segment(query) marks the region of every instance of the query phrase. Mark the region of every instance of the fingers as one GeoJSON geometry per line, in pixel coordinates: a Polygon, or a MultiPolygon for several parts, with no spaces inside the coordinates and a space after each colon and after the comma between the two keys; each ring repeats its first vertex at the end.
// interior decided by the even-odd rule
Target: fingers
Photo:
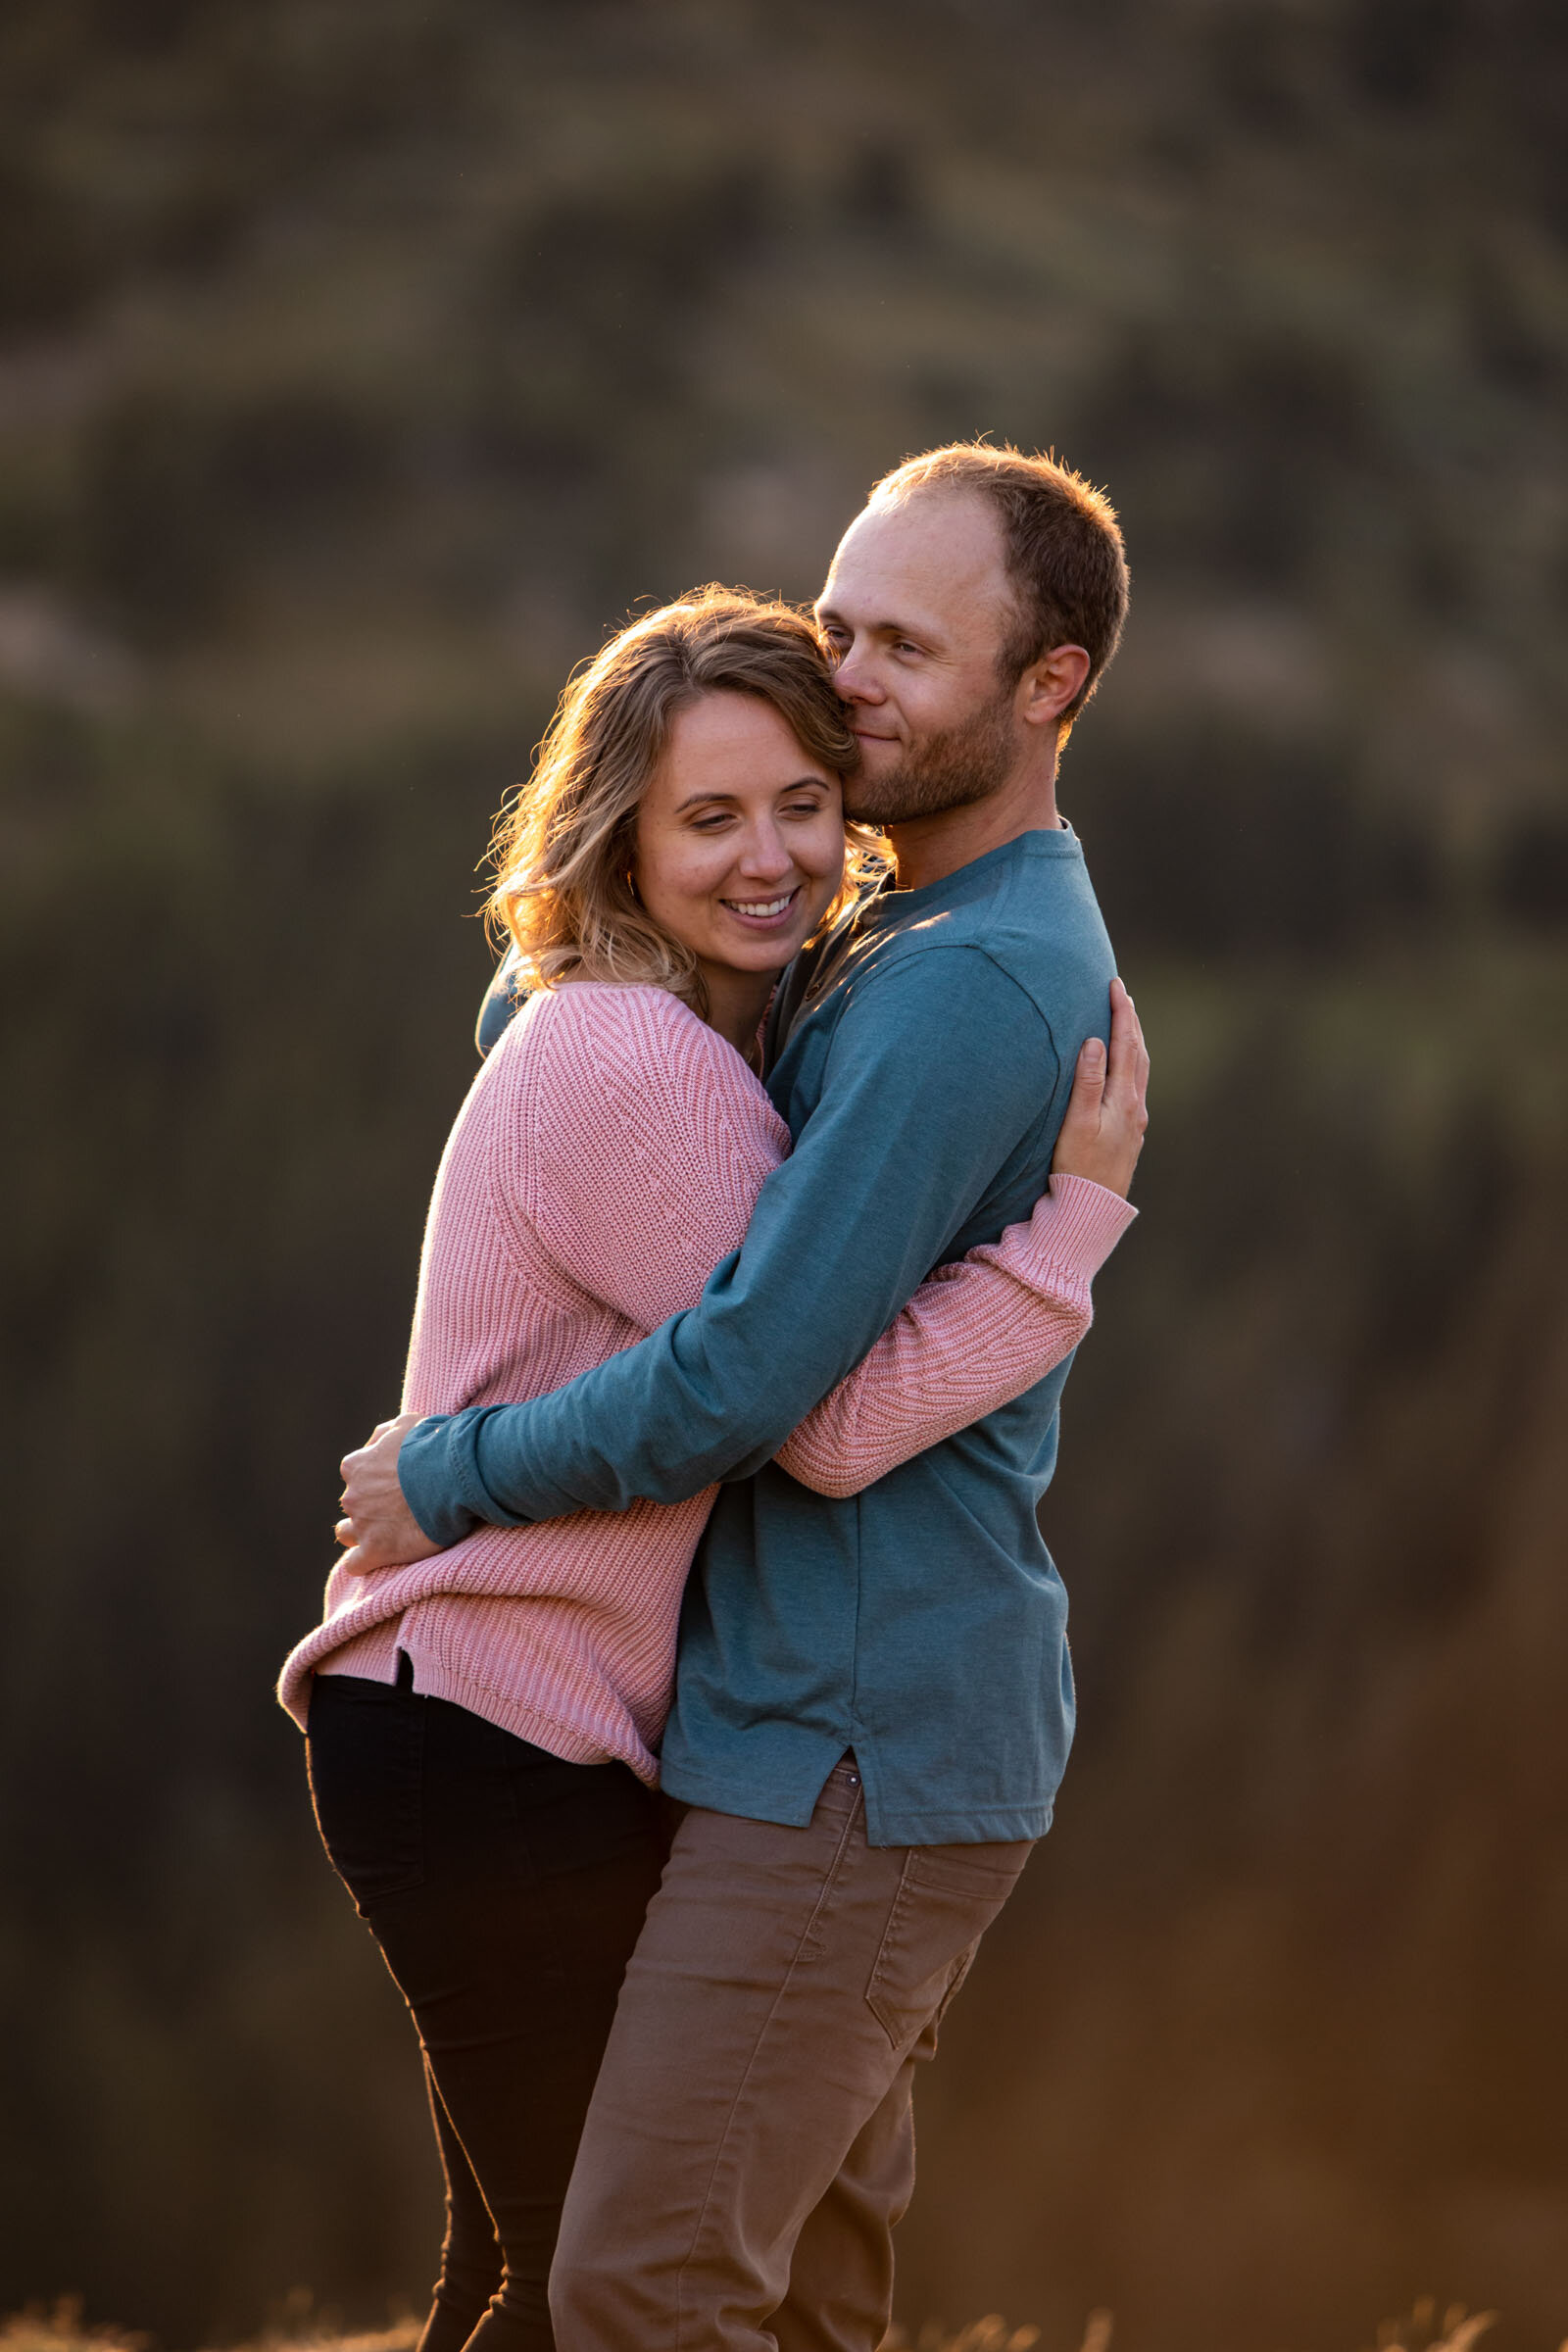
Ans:
{"type": "Polygon", "coordinates": [[[1093,1120],[1098,1118],[1106,1081],[1107,1067],[1105,1046],[1097,1037],[1085,1040],[1078,1054],[1066,1117],[1093,1120]]]}
{"type": "Polygon", "coordinates": [[[334,1538],[340,1545],[352,1546],[357,1543],[352,1519],[347,1516],[335,1523],[333,1531],[334,1538]]]}
{"type": "Polygon", "coordinates": [[[1111,983],[1110,1061],[1113,1073],[1120,1074],[1142,1049],[1142,1032],[1132,998],[1119,978],[1111,983]]]}
{"type": "Polygon", "coordinates": [[[1106,1085],[1107,1107],[1113,1106],[1118,1115],[1127,1117],[1141,1135],[1147,1125],[1147,1089],[1150,1059],[1134,1002],[1119,978],[1111,982],[1111,1031],[1108,1073],[1106,1085]]]}
{"type": "Polygon", "coordinates": [[[339,1464],[341,1474],[346,1480],[352,1473],[352,1467],[373,1453],[382,1441],[393,1433],[404,1433],[418,1420],[419,1416],[412,1413],[402,1413],[394,1417],[378,1422],[364,1445],[343,1457],[339,1464]]]}
{"type": "Polygon", "coordinates": [[[1054,1173],[1088,1174],[1096,1161],[1103,1114],[1106,1068],[1105,1049],[1101,1040],[1090,1038],[1081,1047],[1074,1071],[1073,1084],[1056,1142],[1052,1164],[1054,1173]]]}
{"type": "Polygon", "coordinates": [[[368,1577],[392,1566],[403,1565],[398,1561],[377,1557],[370,1545],[359,1545],[345,1552],[338,1563],[339,1568],[354,1576],[368,1577]]]}

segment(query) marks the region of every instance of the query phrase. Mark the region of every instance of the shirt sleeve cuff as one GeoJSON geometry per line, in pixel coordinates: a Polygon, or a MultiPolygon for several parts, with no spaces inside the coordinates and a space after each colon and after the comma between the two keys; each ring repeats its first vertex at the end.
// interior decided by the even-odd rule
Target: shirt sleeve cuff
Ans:
{"type": "Polygon", "coordinates": [[[479,1525],[516,1526],[524,1519],[504,1512],[485,1487],[478,1465],[478,1444],[482,1426],[493,1408],[473,1407],[450,1416],[429,1416],[416,1425],[405,1440],[398,1458],[399,1483],[411,1512],[428,1540],[446,1548],[461,1541],[479,1525]]]}
{"type": "Polygon", "coordinates": [[[1054,1173],[1050,1177],[1049,1198],[1053,1205],[1050,1252],[1053,1262],[1088,1281],[1093,1279],[1139,1213],[1120,1196],[1085,1177],[1054,1173]]]}

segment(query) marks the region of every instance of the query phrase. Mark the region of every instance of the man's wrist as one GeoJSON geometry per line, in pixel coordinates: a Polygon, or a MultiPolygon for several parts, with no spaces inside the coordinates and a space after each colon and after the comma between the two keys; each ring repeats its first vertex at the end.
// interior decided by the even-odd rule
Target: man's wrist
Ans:
{"type": "Polygon", "coordinates": [[[477,1441],[480,1428],[493,1408],[471,1407],[455,1414],[428,1416],[408,1433],[398,1458],[399,1485],[411,1512],[427,1539],[444,1548],[457,1544],[480,1525],[515,1526],[522,1521],[504,1512],[485,1489],[477,1464],[477,1441]]]}

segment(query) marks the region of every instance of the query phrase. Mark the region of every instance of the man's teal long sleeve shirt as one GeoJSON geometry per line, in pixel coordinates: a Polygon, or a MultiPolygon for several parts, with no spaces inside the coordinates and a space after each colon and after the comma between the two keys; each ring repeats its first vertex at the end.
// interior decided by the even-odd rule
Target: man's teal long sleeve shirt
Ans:
{"type": "Polygon", "coordinates": [[[1064,1363],[1022,1397],[844,1500],[808,1493],[770,1458],[797,1423],[858,1361],[931,1270],[1029,1215],[1043,1190],[1082,1039],[1106,1034],[1112,956],[1075,836],[1066,830],[1029,833],[922,890],[883,895],[843,935],[791,967],[774,1008],[768,1089],[795,1141],[792,1154],[764,1185],[743,1247],[716,1269],[697,1306],[551,1396],[424,1422],[406,1441],[399,1470],[410,1507],[432,1539],[451,1544],[480,1520],[501,1525],[686,1495],[724,1481],[686,1591],[675,1699],[661,1757],[663,1785],[675,1797],[738,1815],[804,1825],[828,1773],[848,1747],[858,1757],[874,1843],[1030,1838],[1045,1832],[1071,1738],[1073,1708],[1064,1592],[1038,1529],[1037,1506],[1054,1471],[1064,1363]]]}

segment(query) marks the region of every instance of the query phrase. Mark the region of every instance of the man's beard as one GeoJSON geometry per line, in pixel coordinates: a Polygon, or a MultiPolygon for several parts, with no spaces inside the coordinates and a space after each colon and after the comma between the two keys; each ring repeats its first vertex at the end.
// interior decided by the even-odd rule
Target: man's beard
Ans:
{"type": "Polygon", "coordinates": [[[973,805],[987,799],[1004,783],[1017,758],[1012,723],[1013,690],[1004,688],[961,723],[913,743],[894,767],[873,776],[863,767],[845,783],[846,814],[872,824],[894,824],[973,805]]]}

